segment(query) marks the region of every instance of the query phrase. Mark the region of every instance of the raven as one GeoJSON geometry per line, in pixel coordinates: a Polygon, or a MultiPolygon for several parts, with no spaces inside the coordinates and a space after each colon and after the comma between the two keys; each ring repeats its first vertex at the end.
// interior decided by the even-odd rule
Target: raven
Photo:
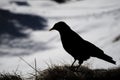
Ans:
{"type": "Polygon", "coordinates": [[[68,26],[65,22],[61,21],[57,23],[53,26],[54,27],[50,29],[50,31],[53,30],[57,30],[60,34],[61,39],[63,47],[70,55],[74,57],[74,61],[71,66],[73,66],[77,59],[79,62],[78,69],[80,66],[83,62],[85,60],[89,59],[91,57],[96,57],[102,59],[111,63],[116,64],[116,62],[112,59],[113,58],[105,54],[104,53],[102,50],[93,44],[85,40],[81,37],[68,26]]]}

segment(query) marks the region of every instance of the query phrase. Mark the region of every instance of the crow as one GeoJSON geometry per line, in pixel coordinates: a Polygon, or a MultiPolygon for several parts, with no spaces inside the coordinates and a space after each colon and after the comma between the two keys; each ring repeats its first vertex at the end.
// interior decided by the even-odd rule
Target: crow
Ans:
{"type": "Polygon", "coordinates": [[[78,67],[78,68],[80,67],[84,60],[86,60],[90,58],[91,57],[96,57],[111,63],[116,64],[116,62],[112,59],[113,58],[109,56],[105,54],[104,54],[103,50],[102,50],[93,44],[85,40],[70,28],[65,22],[61,21],[57,23],[53,26],[54,27],[50,29],[50,31],[52,30],[56,30],[60,33],[60,37],[62,42],[63,47],[70,55],[74,57],[74,61],[71,66],[73,66],[77,59],[79,64],[78,67]]]}

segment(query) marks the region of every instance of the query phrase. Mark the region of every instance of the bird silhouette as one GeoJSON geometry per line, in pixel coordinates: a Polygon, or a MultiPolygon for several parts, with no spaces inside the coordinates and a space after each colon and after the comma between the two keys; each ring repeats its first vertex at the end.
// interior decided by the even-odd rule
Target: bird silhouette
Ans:
{"type": "Polygon", "coordinates": [[[61,21],[57,23],[53,26],[54,27],[50,29],[50,31],[53,30],[57,30],[60,34],[61,39],[63,47],[70,55],[74,57],[74,61],[71,66],[73,66],[77,59],[79,63],[78,67],[79,69],[80,65],[84,62],[82,61],[89,59],[91,57],[96,57],[111,63],[116,64],[116,62],[112,59],[113,58],[105,54],[104,53],[102,50],[93,44],[85,40],[70,28],[65,22],[61,21]]]}

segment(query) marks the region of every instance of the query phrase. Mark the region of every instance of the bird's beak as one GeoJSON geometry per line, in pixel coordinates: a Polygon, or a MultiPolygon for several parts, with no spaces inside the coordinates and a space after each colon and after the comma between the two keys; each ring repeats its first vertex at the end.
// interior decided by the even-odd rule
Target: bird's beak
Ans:
{"type": "Polygon", "coordinates": [[[53,30],[53,29],[52,27],[49,31],[53,30]]]}

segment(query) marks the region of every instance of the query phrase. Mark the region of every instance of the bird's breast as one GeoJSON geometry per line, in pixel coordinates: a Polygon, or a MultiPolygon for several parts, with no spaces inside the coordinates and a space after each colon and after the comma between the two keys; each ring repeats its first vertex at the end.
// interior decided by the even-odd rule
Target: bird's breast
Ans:
{"type": "Polygon", "coordinates": [[[76,52],[77,50],[77,43],[76,43],[74,38],[68,35],[66,36],[61,36],[61,38],[62,44],[65,50],[69,53],[74,52],[72,51],[76,52]]]}

